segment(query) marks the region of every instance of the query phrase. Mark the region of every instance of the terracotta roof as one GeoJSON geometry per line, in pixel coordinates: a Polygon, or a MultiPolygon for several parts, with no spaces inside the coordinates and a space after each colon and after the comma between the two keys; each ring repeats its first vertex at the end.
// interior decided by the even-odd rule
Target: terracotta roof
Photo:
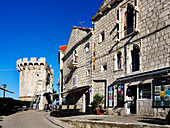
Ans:
{"type": "Polygon", "coordinates": [[[73,30],[75,28],[87,30],[90,30],[90,28],[81,27],[75,26],[73,26],[73,30]]]}
{"type": "Polygon", "coordinates": [[[67,45],[63,46],[59,46],[59,50],[65,51],[67,47],[67,45]]]}

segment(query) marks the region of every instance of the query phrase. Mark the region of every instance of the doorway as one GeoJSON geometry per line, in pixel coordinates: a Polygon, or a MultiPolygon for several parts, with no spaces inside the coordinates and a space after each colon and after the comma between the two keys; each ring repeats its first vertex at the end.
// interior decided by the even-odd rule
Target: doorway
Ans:
{"type": "Polygon", "coordinates": [[[85,94],[85,107],[86,105],[85,111],[88,112],[89,112],[89,108],[90,98],[90,93],[88,92],[86,93],[85,94]]]}
{"type": "Polygon", "coordinates": [[[129,92],[128,97],[132,98],[131,99],[130,110],[130,114],[136,114],[136,108],[137,94],[137,86],[129,86],[128,89],[128,94],[129,92]]]}

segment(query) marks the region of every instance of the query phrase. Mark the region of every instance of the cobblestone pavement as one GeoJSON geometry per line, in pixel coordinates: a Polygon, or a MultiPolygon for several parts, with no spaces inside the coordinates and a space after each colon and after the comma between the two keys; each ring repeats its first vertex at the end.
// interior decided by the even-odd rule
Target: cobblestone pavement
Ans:
{"type": "Polygon", "coordinates": [[[46,112],[40,111],[26,111],[22,112],[18,112],[9,116],[2,116],[0,119],[0,128],[2,127],[3,128],[55,128],[53,127],[57,128],[61,128],[60,126],[56,126],[56,125],[52,123],[44,117],[44,113],[46,112]]]}

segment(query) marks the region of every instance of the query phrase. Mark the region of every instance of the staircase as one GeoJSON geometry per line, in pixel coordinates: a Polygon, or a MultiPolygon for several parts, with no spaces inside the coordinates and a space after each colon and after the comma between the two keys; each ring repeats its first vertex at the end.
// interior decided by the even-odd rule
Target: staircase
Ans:
{"type": "Polygon", "coordinates": [[[30,109],[34,109],[34,110],[38,109],[38,107],[40,100],[41,95],[40,91],[35,91],[30,105],[30,109]]]}

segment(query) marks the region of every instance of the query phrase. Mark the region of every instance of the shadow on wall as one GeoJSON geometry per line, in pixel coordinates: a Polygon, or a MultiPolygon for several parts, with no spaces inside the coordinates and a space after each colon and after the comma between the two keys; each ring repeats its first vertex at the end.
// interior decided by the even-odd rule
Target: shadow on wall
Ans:
{"type": "Polygon", "coordinates": [[[74,72],[76,69],[76,67],[73,71],[72,69],[68,75],[67,75],[65,83],[66,84],[69,82],[72,77],[74,72]]]}

